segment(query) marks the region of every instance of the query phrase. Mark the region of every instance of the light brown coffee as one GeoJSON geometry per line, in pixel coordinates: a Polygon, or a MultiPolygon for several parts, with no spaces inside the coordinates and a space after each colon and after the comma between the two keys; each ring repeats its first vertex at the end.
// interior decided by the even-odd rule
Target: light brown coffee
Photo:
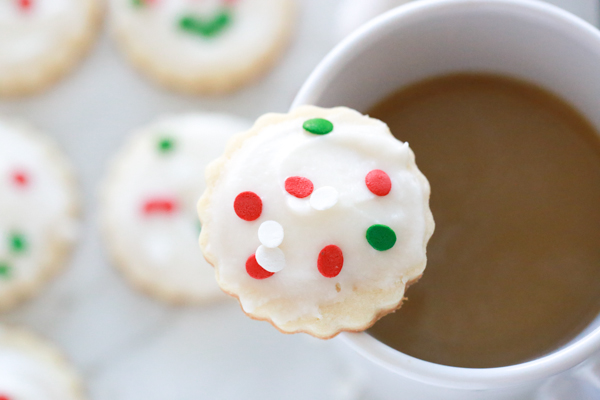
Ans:
{"type": "Polygon", "coordinates": [[[547,91],[523,82],[497,76],[468,74],[448,76],[429,80],[400,91],[374,107],[369,114],[386,122],[399,139],[409,142],[416,155],[417,164],[432,184],[431,206],[436,223],[436,230],[428,246],[428,264],[422,279],[407,291],[408,299],[399,311],[382,319],[369,331],[373,336],[406,354],[437,363],[463,367],[498,367],[526,361],[548,353],[567,343],[600,313],[600,141],[594,128],[573,108],[547,91]]]}

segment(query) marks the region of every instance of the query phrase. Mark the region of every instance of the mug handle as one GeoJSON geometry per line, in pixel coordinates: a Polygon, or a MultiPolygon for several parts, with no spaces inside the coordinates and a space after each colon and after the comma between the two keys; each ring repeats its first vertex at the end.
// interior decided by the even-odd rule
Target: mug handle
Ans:
{"type": "Polygon", "coordinates": [[[562,400],[566,399],[581,400],[595,400],[600,399],[600,353],[597,353],[588,360],[568,371],[551,378],[546,382],[542,386],[535,395],[534,400],[562,400]]]}

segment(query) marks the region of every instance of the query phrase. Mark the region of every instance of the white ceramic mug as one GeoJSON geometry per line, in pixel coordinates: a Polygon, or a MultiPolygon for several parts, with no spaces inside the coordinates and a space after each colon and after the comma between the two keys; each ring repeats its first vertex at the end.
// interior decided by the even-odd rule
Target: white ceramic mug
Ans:
{"type": "MultiPolygon", "coordinates": [[[[364,111],[381,99],[402,87],[428,77],[461,71],[498,73],[532,82],[552,91],[575,106],[600,132],[600,34],[595,28],[563,10],[537,1],[525,0],[420,0],[390,11],[367,24],[337,46],[318,66],[301,89],[292,107],[304,104],[312,104],[326,107],[343,105],[364,111]]],[[[541,385],[551,377],[571,369],[588,359],[600,349],[600,317],[569,344],[541,358],[522,364],[498,368],[478,369],[450,367],[423,361],[398,352],[364,333],[340,335],[339,340],[352,349],[353,362],[369,371],[369,399],[446,400],[468,400],[533,399],[541,385]]],[[[564,400],[581,400],[573,393],[564,400]]],[[[600,399],[599,390],[589,398],[600,399]]]]}

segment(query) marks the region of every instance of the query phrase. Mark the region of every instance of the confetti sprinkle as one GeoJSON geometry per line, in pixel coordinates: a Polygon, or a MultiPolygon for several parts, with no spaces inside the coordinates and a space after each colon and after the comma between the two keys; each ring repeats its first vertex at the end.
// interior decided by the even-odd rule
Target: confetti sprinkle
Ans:
{"type": "Polygon", "coordinates": [[[177,210],[177,204],[175,200],[164,198],[153,198],[155,199],[150,199],[145,202],[142,207],[144,214],[148,215],[157,214],[171,214],[177,210]]]}
{"type": "Polygon", "coordinates": [[[293,176],[286,179],[285,184],[285,189],[289,194],[294,196],[298,198],[303,198],[307,197],[313,193],[314,187],[313,183],[308,179],[304,177],[297,176],[293,176]]]}
{"type": "Polygon", "coordinates": [[[164,154],[169,153],[173,151],[175,146],[175,141],[171,138],[163,138],[159,140],[158,145],[158,151],[164,154]]]}
{"type": "Polygon", "coordinates": [[[386,196],[390,192],[392,184],[390,179],[387,173],[381,170],[376,169],[371,171],[366,175],[365,182],[368,189],[374,194],[378,196],[386,196]]]}
{"type": "Polygon", "coordinates": [[[23,171],[14,171],[12,175],[12,180],[15,185],[21,187],[26,187],[29,183],[30,179],[27,173],[23,171]]]}
{"type": "Polygon", "coordinates": [[[181,18],[179,22],[179,26],[183,31],[197,35],[206,38],[212,38],[218,35],[231,23],[232,18],[230,10],[226,8],[218,12],[212,19],[207,20],[191,15],[187,15],[181,18]]]}
{"type": "Polygon", "coordinates": [[[368,228],[366,234],[366,238],[369,244],[375,249],[379,251],[385,251],[391,249],[395,245],[396,241],[396,235],[394,231],[388,226],[379,224],[375,224],[368,228]]]}
{"type": "Polygon", "coordinates": [[[318,189],[313,192],[310,198],[310,205],[315,209],[320,211],[328,209],[332,207],[337,203],[339,195],[338,191],[332,187],[327,186],[318,189]]]}
{"type": "Polygon", "coordinates": [[[333,124],[329,121],[325,119],[319,118],[316,118],[305,121],[303,125],[303,129],[311,133],[318,135],[324,135],[330,133],[334,128],[333,124]]]}
{"type": "Polygon", "coordinates": [[[255,254],[256,260],[260,266],[269,272],[275,273],[281,271],[285,267],[286,263],[285,256],[282,250],[278,248],[269,248],[262,245],[258,247],[258,248],[255,254]]]}
{"type": "MultiPolygon", "coordinates": [[[[2,278],[6,279],[10,277],[11,273],[11,267],[4,263],[0,263],[0,278],[2,278]]],[[[0,400],[3,400],[2,396],[0,396],[0,400]]]]}
{"type": "Polygon", "coordinates": [[[259,265],[256,259],[255,254],[254,254],[248,258],[246,262],[246,271],[252,278],[262,280],[274,275],[274,273],[267,271],[259,265]]]}
{"type": "Polygon", "coordinates": [[[27,250],[28,244],[26,239],[24,235],[19,233],[13,233],[10,237],[10,243],[9,243],[11,250],[15,253],[22,253],[27,250]]]}
{"type": "Polygon", "coordinates": [[[258,230],[258,234],[259,240],[263,246],[270,248],[274,248],[279,246],[282,242],[284,237],[284,229],[278,222],[274,221],[266,221],[261,224],[258,230]]]}
{"type": "MultiPolygon", "coordinates": [[[[29,11],[32,8],[33,4],[33,0],[18,0],[18,4],[19,8],[25,11],[29,11]]],[[[0,398],[0,400],[2,400],[2,398],[0,398]]]]}
{"type": "Polygon", "coordinates": [[[139,8],[151,5],[153,5],[158,1],[156,0],[131,0],[131,3],[133,7],[139,8]]]}
{"type": "Polygon", "coordinates": [[[338,246],[334,245],[328,245],[321,250],[318,257],[317,264],[319,272],[325,277],[330,278],[336,277],[341,271],[343,266],[344,259],[342,250],[338,246]]]}
{"type": "Polygon", "coordinates": [[[234,202],[234,209],[239,218],[248,221],[253,221],[259,218],[262,213],[262,201],[259,196],[254,193],[255,192],[247,191],[239,194],[236,198],[234,202]]]}

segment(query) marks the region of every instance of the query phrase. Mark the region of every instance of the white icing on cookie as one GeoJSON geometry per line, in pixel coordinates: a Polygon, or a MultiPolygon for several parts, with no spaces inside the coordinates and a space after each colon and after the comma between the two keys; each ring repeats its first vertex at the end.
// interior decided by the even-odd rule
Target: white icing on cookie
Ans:
{"type": "Polygon", "coordinates": [[[33,343],[31,337],[21,338],[16,339],[12,338],[8,341],[4,341],[2,337],[2,328],[0,328],[0,398],[11,400],[74,400],[81,399],[72,372],[68,370],[55,359],[56,355],[53,349],[46,348],[42,343],[33,343]]]}
{"type": "Polygon", "coordinates": [[[0,203],[0,310],[4,303],[12,303],[11,297],[21,296],[33,290],[58,268],[64,265],[68,251],[75,241],[78,224],[76,218],[78,203],[74,188],[74,181],[70,168],[65,162],[53,143],[43,136],[34,135],[24,126],[0,120],[0,203]]]}
{"type": "Polygon", "coordinates": [[[4,349],[0,348],[0,396],[4,396],[12,400],[65,400],[76,399],[70,389],[60,384],[62,376],[51,366],[45,365],[18,352],[10,349],[4,349]]]}
{"type": "Polygon", "coordinates": [[[0,84],[10,84],[10,80],[19,79],[27,79],[36,80],[41,75],[54,72],[45,69],[51,69],[65,60],[73,57],[73,52],[80,53],[79,43],[87,38],[91,30],[90,25],[94,20],[98,5],[95,0],[1,0],[0,5],[0,84]]]}
{"type": "MultiPolygon", "coordinates": [[[[420,276],[426,262],[426,244],[433,231],[433,220],[428,206],[429,185],[415,164],[413,151],[393,137],[384,123],[346,108],[322,109],[305,105],[286,115],[269,114],[259,119],[252,130],[233,139],[225,156],[209,167],[208,176],[214,176],[214,181],[199,203],[200,216],[205,228],[200,239],[205,256],[216,265],[219,284],[224,290],[238,297],[245,312],[263,319],[268,318],[280,327],[291,321],[321,318],[321,307],[356,299],[362,293],[401,287],[395,305],[368,305],[369,310],[362,321],[352,321],[344,328],[368,327],[382,309],[397,307],[402,297],[404,284],[420,276]],[[256,232],[262,223],[270,220],[277,221],[285,230],[285,237],[279,248],[285,256],[286,267],[272,275],[253,277],[245,267],[260,244],[256,232]],[[334,188],[339,195],[336,205],[319,211],[311,207],[312,197],[297,198],[286,184],[289,177],[301,177],[310,180],[316,189],[328,187],[334,188]],[[367,229],[376,224],[384,224],[393,230],[397,239],[393,247],[384,251],[377,250],[367,239],[367,229]],[[263,204],[259,218],[243,220],[238,213],[249,212],[250,208],[234,210],[234,201],[239,194],[246,191],[256,193],[263,204]],[[366,175],[376,169],[385,171],[391,180],[391,190],[386,196],[378,196],[367,187],[366,175]],[[303,122],[313,118],[324,118],[333,123],[333,131],[323,135],[312,134],[303,129],[303,122]]],[[[352,314],[338,316],[342,326],[353,318],[352,314]]],[[[340,329],[334,326],[322,336],[330,336],[340,329]]]]}
{"type": "Polygon", "coordinates": [[[103,219],[107,241],[117,264],[134,283],[169,301],[182,302],[200,302],[210,300],[222,294],[214,279],[214,270],[204,259],[197,243],[200,227],[195,211],[196,201],[205,188],[204,171],[207,164],[221,154],[228,139],[235,133],[247,129],[250,124],[246,121],[232,116],[219,114],[189,114],[163,118],[147,127],[143,128],[132,137],[117,157],[106,180],[103,192],[104,202],[103,219]]]}
{"type": "Polygon", "coordinates": [[[134,60],[162,77],[182,82],[204,81],[215,90],[220,85],[229,86],[228,81],[237,81],[241,75],[255,75],[255,69],[262,69],[262,64],[271,58],[271,54],[285,42],[291,25],[291,0],[139,0],[137,7],[132,0],[111,0],[112,23],[119,39],[123,41],[127,51],[134,60]]]}

